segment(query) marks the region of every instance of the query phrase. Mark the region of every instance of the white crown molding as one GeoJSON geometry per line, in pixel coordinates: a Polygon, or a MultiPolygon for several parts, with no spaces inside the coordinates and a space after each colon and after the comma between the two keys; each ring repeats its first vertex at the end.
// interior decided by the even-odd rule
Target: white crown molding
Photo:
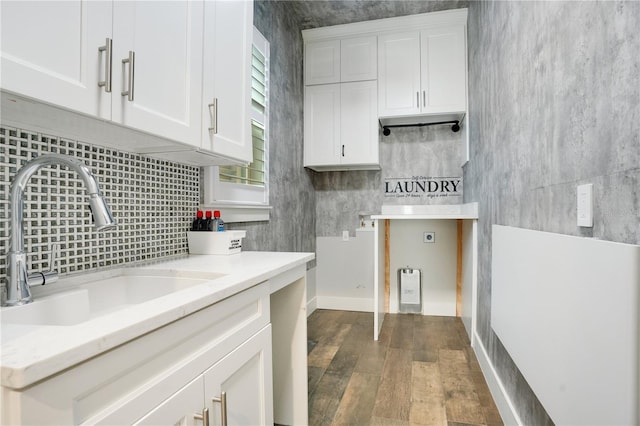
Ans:
{"type": "Polygon", "coordinates": [[[402,31],[414,31],[426,28],[430,28],[455,25],[466,25],[467,21],[467,8],[450,10],[374,20],[303,30],[302,35],[305,42],[335,39],[353,36],[378,35],[386,33],[402,31]]]}

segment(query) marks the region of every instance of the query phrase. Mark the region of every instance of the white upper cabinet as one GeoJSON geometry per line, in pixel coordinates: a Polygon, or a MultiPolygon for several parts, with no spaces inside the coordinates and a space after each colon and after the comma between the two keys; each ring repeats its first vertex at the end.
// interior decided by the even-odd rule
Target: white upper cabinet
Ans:
{"type": "Polygon", "coordinates": [[[379,117],[402,116],[418,114],[434,114],[466,111],[466,57],[465,26],[458,25],[411,32],[389,34],[379,37],[379,117]]]}
{"type": "Polygon", "coordinates": [[[340,40],[330,40],[326,41],[313,42],[305,44],[304,59],[305,85],[310,85],[336,83],[340,82],[340,40]]]}
{"type": "Polygon", "coordinates": [[[200,112],[203,118],[202,139],[202,148],[231,159],[235,162],[250,163],[253,158],[251,131],[251,58],[253,30],[253,2],[244,0],[234,1],[205,1],[204,57],[203,94],[200,112]]]}
{"type": "Polygon", "coordinates": [[[377,85],[375,80],[369,81],[309,86],[305,87],[304,122],[304,166],[318,171],[379,169],[379,151],[377,122],[376,118],[377,108],[377,85]]]}
{"type": "Polygon", "coordinates": [[[309,42],[305,44],[304,62],[305,78],[305,85],[329,84],[343,82],[373,80],[377,79],[377,39],[374,35],[366,37],[356,37],[323,41],[309,42]]]}
{"type": "Polygon", "coordinates": [[[0,1],[1,29],[0,40],[1,70],[1,87],[6,90],[109,120],[111,113],[111,99],[97,83],[105,78],[106,49],[101,52],[98,48],[105,45],[105,40],[111,37],[112,2],[82,0],[78,1],[0,1]]]}
{"type": "MultiPolygon", "coordinates": [[[[122,149],[122,143],[103,138],[105,121],[156,136],[139,137],[139,132],[131,133],[132,142],[126,149],[158,157],[200,165],[246,163],[252,160],[250,124],[251,92],[251,51],[253,20],[253,2],[249,0],[217,1],[207,0],[179,1],[160,1],[53,0],[49,1],[0,1],[1,30],[0,49],[2,73],[0,87],[4,92],[36,100],[38,105],[60,107],[48,109],[46,114],[34,113],[24,124],[65,136],[84,138],[122,149]],[[70,116],[68,110],[81,114],[70,116]]],[[[10,123],[23,123],[25,104],[34,103],[17,96],[14,107],[8,102],[10,123]]]]}
{"type": "Polygon", "coordinates": [[[377,123],[377,37],[369,35],[360,37],[343,37],[317,41],[313,40],[305,42],[305,89],[304,112],[304,166],[318,171],[379,169],[379,149],[377,123]]]}
{"type": "Polygon", "coordinates": [[[304,109],[304,166],[317,171],[379,169],[379,127],[383,127],[383,134],[388,135],[389,127],[451,123],[453,131],[458,131],[467,109],[466,34],[467,9],[455,9],[440,12],[428,13],[303,30],[305,54],[304,73],[305,94],[304,109]]]}
{"type": "Polygon", "coordinates": [[[332,164],[339,164],[340,148],[340,84],[305,86],[304,103],[304,166],[309,167],[332,164]]]}
{"type": "Polygon", "coordinates": [[[437,113],[466,111],[466,53],[465,30],[463,25],[449,27],[425,30],[421,32],[421,85],[423,92],[423,111],[429,113],[437,113]]]}
{"type": "Polygon", "coordinates": [[[344,165],[359,165],[361,169],[366,168],[379,169],[379,140],[377,119],[377,86],[376,81],[363,81],[341,84],[340,104],[341,112],[341,125],[340,129],[341,153],[340,163],[344,165]]]}
{"type": "Polygon", "coordinates": [[[113,89],[112,120],[121,124],[199,147],[201,138],[201,124],[202,36],[203,29],[202,12],[203,2],[157,1],[134,1],[124,2],[116,1],[113,5],[113,89]]]}
{"type": "Polygon", "coordinates": [[[340,40],[340,81],[345,82],[371,80],[377,79],[377,39],[374,35],[367,37],[360,37],[344,39],[340,40]]]}
{"type": "Polygon", "coordinates": [[[420,112],[420,39],[418,31],[380,36],[379,41],[379,116],[396,115],[405,115],[416,114],[420,112]]]}

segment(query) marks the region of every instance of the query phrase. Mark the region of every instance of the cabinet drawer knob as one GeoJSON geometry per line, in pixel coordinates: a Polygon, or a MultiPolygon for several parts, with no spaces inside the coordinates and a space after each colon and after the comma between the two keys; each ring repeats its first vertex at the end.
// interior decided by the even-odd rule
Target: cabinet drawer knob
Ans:
{"type": "Polygon", "coordinates": [[[220,403],[221,405],[221,426],[227,426],[227,401],[226,392],[221,392],[221,393],[220,397],[212,397],[212,401],[215,403],[220,403]]]}
{"type": "Polygon", "coordinates": [[[209,410],[208,408],[204,408],[202,414],[198,413],[194,414],[193,416],[195,420],[200,420],[203,422],[203,426],[209,426],[209,410]]]}
{"type": "Polygon", "coordinates": [[[98,84],[100,87],[104,87],[106,93],[111,93],[112,89],[112,38],[106,38],[105,45],[98,48],[99,52],[105,52],[105,62],[104,60],[105,68],[104,70],[105,78],[103,81],[99,81],[98,84]]]}
{"type": "Polygon", "coordinates": [[[122,96],[127,96],[129,101],[132,102],[134,101],[134,84],[135,62],[135,51],[129,51],[128,57],[122,60],[122,64],[129,64],[128,85],[128,90],[120,92],[122,96]]]}

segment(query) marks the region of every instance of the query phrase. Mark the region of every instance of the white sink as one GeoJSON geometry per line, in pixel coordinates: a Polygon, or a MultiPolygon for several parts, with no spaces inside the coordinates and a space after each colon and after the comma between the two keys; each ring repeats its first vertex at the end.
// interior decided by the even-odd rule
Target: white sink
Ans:
{"type": "Polygon", "coordinates": [[[81,323],[124,308],[145,302],[222,277],[225,274],[184,271],[126,268],[117,271],[104,279],[104,275],[80,277],[74,277],[73,282],[82,280],[80,284],[64,288],[64,280],[60,280],[60,289],[53,289],[58,283],[51,285],[52,293],[39,297],[35,294],[33,303],[21,306],[0,309],[0,319],[2,324],[31,325],[47,325],[66,326],[81,323]]]}

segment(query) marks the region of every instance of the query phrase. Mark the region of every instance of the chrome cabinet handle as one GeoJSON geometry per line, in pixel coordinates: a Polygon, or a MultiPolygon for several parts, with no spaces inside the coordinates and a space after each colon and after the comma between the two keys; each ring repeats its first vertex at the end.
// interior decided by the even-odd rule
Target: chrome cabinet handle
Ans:
{"type": "Polygon", "coordinates": [[[216,397],[212,397],[212,401],[215,403],[217,402],[221,404],[221,426],[227,426],[227,403],[226,392],[221,392],[220,398],[216,397]]]}
{"type": "Polygon", "coordinates": [[[416,99],[418,109],[420,107],[419,102],[419,92],[416,92],[416,99]]]}
{"type": "Polygon", "coordinates": [[[128,90],[120,92],[122,96],[128,96],[128,100],[133,103],[134,99],[134,84],[135,62],[135,51],[129,51],[128,57],[122,60],[123,64],[129,63],[128,86],[128,90]]]}
{"type": "Polygon", "coordinates": [[[343,143],[342,147],[342,151],[341,152],[343,158],[345,156],[344,149],[345,151],[345,146],[343,143]]]}
{"type": "Polygon", "coordinates": [[[423,107],[426,107],[426,91],[427,90],[423,91],[423,107]]]}
{"type": "Polygon", "coordinates": [[[208,408],[204,408],[202,413],[203,414],[197,413],[193,415],[194,419],[203,421],[203,426],[209,426],[209,410],[208,408]]]}
{"type": "Polygon", "coordinates": [[[111,93],[112,89],[112,38],[106,38],[105,45],[98,48],[99,52],[105,52],[105,68],[104,72],[105,78],[103,81],[99,81],[98,84],[100,87],[104,87],[106,93],[111,93]]]}
{"type": "Polygon", "coordinates": [[[218,100],[217,98],[214,98],[212,102],[213,103],[208,104],[209,109],[211,117],[211,127],[209,127],[209,131],[214,133],[215,135],[217,132],[218,100]]]}

